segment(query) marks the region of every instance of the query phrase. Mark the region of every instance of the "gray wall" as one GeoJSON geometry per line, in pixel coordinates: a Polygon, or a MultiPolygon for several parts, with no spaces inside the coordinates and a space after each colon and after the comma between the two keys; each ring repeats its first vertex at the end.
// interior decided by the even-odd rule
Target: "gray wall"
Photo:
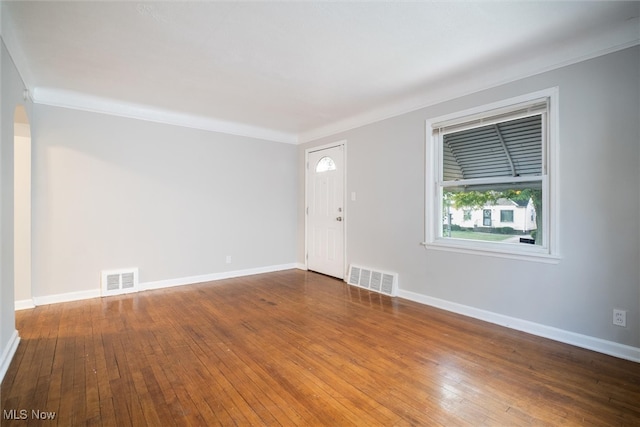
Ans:
{"type": "Polygon", "coordinates": [[[285,264],[295,262],[296,186],[296,146],[62,108],[35,105],[35,119],[32,125],[33,165],[33,296],[37,297],[98,289],[101,270],[138,267],[141,283],[285,264]],[[232,264],[225,264],[226,255],[232,256],[232,264]]]}
{"type": "MultiPolygon", "coordinates": [[[[401,290],[560,329],[636,347],[640,347],[640,220],[640,108],[640,48],[635,47],[446,102],[299,146],[298,161],[301,180],[297,190],[303,195],[303,151],[312,146],[347,139],[347,194],[356,191],[357,201],[347,201],[347,262],[398,272],[401,290]],[[555,86],[559,86],[559,241],[561,260],[557,265],[467,254],[428,250],[418,244],[424,239],[425,120],[446,114],[555,86]],[[613,307],[627,309],[627,329],[611,325],[613,307]]],[[[298,260],[304,260],[304,217],[301,197],[299,216],[298,260]]]]}
{"type": "MultiPolygon", "coordinates": [[[[15,332],[14,299],[14,241],[13,237],[14,225],[14,178],[13,174],[14,130],[14,113],[17,106],[25,103],[23,97],[25,87],[11,58],[3,42],[0,47],[1,62],[0,89],[1,100],[0,119],[0,216],[0,272],[0,370],[2,369],[3,357],[9,349],[15,332]]],[[[30,116],[31,104],[26,104],[27,112],[30,116]]]]}

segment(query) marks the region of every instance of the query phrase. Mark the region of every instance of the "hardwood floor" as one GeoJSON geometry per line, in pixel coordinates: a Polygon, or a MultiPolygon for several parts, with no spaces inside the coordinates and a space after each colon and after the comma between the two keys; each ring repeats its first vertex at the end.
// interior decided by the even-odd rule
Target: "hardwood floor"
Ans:
{"type": "Polygon", "coordinates": [[[354,425],[475,425],[505,426],[528,425],[640,425],[640,365],[479,321],[400,299],[371,293],[315,273],[294,270],[121,296],[44,306],[17,312],[17,324],[22,340],[1,387],[2,426],[43,425],[36,417],[56,413],[45,425],[165,426],[172,425],[314,425],[331,426],[354,425]]]}

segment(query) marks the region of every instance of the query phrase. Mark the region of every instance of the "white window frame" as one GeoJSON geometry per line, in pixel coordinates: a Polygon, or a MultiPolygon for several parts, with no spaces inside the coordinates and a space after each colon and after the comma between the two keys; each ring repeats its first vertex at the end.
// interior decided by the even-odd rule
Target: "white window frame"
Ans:
{"type": "MultiPolygon", "coordinates": [[[[557,228],[558,220],[557,186],[558,178],[558,119],[559,89],[555,87],[492,103],[426,120],[426,133],[425,238],[423,244],[427,249],[431,249],[554,263],[560,260],[557,228]],[[543,245],[515,244],[446,238],[442,236],[442,225],[440,217],[442,216],[442,137],[434,134],[434,130],[442,127],[444,122],[448,125],[474,121],[520,109],[528,104],[533,104],[543,99],[547,99],[546,126],[543,119],[543,171],[541,179],[543,190],[543,245]]],[[[510,176],[504,182],[531,181],[531,177],[514,178],[510,176]]]]}

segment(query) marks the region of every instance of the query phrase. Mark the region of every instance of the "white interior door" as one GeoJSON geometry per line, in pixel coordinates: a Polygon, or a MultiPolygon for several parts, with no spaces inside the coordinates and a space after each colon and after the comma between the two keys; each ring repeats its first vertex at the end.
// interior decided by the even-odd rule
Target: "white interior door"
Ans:
{"type": "Polygon", "coordinates": [[[345,227],[344,196],[344,144],[339,146],[308,152],[307,162],[307,269],[339,278],[344,278],[344,231],[345,227]]]}

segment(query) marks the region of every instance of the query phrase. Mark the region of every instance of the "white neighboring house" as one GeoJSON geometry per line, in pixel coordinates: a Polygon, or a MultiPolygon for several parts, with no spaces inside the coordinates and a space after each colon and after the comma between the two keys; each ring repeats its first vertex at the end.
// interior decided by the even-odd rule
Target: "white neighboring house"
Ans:
{"type": "Polygon", "coordinates": [[[483,209],[457,208],[451,207],[449,212],[452,225],[456,225],[466,228],[492,228],[511,227],[518,233],[524,234],[537,229],[535,209],[531,198],[526,203],[522,201],[518,202],[504,198],[500,198],[492,205],[486,205],[483,209]]]}

